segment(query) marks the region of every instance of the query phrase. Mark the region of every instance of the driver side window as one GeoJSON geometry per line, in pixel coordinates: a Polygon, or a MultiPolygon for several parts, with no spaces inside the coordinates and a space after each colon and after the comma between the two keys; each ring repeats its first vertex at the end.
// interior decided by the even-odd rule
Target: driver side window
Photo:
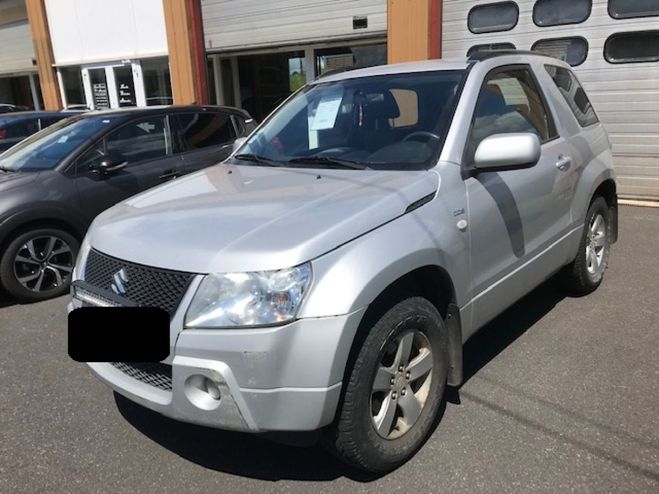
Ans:
{"type": "Polygon", "coordinates": [[[469,162],[473,156],[476,150],[482,140],[495,134],[527,132],[535,133],[543,143],[553,139],[557,134],[550,114],[546,107],[529,69],[511,69],[496,72],[488,77],[480,92],[473,117],[471,135],[469,142],[469,162]]]}
{"type": "Polygon", "coordinates": [[[105,152],[110,156],[121,156],[123,160],[127,161],[128,166],[138,162],[164,157],[172,154],[172,139],[167,117],[160,115],[137,120],[124,125],[110,133],[105,139],[105,152]]]}

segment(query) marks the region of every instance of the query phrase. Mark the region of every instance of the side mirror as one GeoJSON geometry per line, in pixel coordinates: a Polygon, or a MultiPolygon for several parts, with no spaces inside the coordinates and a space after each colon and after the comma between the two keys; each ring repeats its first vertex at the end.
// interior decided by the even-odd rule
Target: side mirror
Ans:
{"type": "Polygon", "coordinates": [[[540,142],[537,135],[532,133],[511,133],[509,134],[498,134],[485,138],[479,145],[474,156],[474,164],[477,171],[502,171],[529,168],[535,165],[539,161],[541,153],[540,142]]]}
{"type": "Polygon", "coordinates": [[[232,152],[234,152],[238,150],[244,143],[247,139],[246,137],[238,137],[233,143],[232,152]]]}
{"type": "Polygon", "coordinates": [[[127,166],[127,161],[123,156],[111,154],[102,156],[92,162],[89,166],[90,170],[101,175],[107,175],[120,170],[127,166]]]}

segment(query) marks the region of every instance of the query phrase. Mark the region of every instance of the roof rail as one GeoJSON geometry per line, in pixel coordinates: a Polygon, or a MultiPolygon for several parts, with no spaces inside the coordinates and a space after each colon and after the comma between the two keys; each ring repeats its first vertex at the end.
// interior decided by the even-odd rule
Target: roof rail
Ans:
{"type": "Polygon", "coordinates": [[[364,65],[358,65],[333,69],[329,70],[322,74],[317,76],[314,80],[319,80],[319,79],[338,74],[350,71],[361,69],[369,68],[377,66],[377,64],[366,64],[364,65]]]}
{"type": "Polygon", "coordinates": [[[543,56],[547,57],[548,55],[536,51],[522,50],[509,49],[505,50],[489,50],[477,51],[471,54],[468,58],[469,61],[476,62],[482,61],[501,56],[512,55],[526,55],[543,56]]]}

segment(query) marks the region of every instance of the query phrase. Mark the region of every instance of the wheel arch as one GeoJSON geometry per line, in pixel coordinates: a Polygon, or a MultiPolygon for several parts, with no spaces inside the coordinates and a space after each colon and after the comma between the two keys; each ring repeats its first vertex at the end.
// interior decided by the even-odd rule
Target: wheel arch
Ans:
{"type": "Polygon", "coordinates": [[[363,342],[367,335],[369,330],[381,316],[395,304],[407,298],[414,296],[419,296],[427,299],[435,306],[445,322],[447,333],[449,366],[448,385],[458,386],[462,381],[462,332],[459,309],[456,303],[456,294],[453,281],[447,270],[437,264],[428,264],[416,268],[404,274],[391,282],[381,290],[368,306],[361,319],[351,345],[344,376],[344,383],[348,377],[363,342]]]}
{"type": "Polygon", "coordinates": [[[607,178],[599,184],[593,193],[590,203],[597,197],[602,197],[606,202],[609,208],[610,213],[611,235],[611,242],[613,243],[617,241],[618,235],[618,211],[617,188],[616,181],[612,178],[607,178]]]}
{"type": "Polygon", "coordinates": [[[67,218],[62,215],[49,211],[47,212],[29,212],[23,214],[19,213],[12,216],[0,224],[0,252],[4,252],[8,245],[17,235],[30,230],[38,228],[55,228],[60,229],[68,233],[81,242],[84,236],[85,228],[81,222],[67,218]]]}

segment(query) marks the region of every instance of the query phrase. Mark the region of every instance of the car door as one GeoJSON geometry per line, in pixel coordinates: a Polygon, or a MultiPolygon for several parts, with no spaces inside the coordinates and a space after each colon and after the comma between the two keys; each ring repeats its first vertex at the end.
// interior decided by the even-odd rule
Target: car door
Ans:
{"type": "Polygon", "coordinates": [[[231,116],[228,112],[204,110],[186,113],[179,113],[175,115],[178,125],[181,146],[183,150],[181,170],[182,174],[190,173],[221,162],[231,154],[233,143],[237,135],[231,116]]]}
{"type": "Polygon", "coordinates": [[[473,310],[475,327],[480,327],[547,277],[564,263],[567,255],[567,243],[561,241],[565,228],[563,224],[565,215],[569,213],[569,202],[560,199],[561,179],[558,165],[566,151],[566,141],[558,134],[551,112],[528,64],[496,68],[487,75],[479,95],[465,152],[465,163],[470,165],[479,142],[491,135],[524,132],[536,133],[541,143],[541,158],[535,166],[526,169],[494,172],[482,172],[466,180],[469,214],[469,229],[471,237],[471,267],[473,280],[474,306],[473,310]]]}
{"type": "Polygon", "coordinates": [[[78,159],[76,166],[76,180],[82,207],[86,215],[91,218],[115,204],[131,196],[172,179],[179,175],[180,154],[175,153],[168,116],[163,114],[157,114],[132,120],[112,130],[78,159]],[[107,157],[124,166],[116,171],[105,173],[94,170],[94,163],[107,157]]]}

